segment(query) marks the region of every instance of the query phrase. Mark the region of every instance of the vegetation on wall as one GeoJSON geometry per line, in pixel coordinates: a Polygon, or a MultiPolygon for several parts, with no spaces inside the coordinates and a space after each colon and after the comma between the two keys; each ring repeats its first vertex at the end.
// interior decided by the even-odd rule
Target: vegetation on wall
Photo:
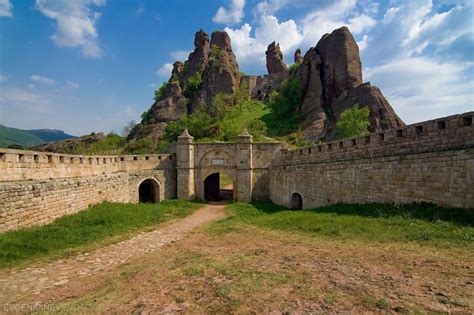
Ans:
{"type": "Polygon", "coordinates": [[[369,133],[368,128],[370,126],[369,117],[369,107],[360,107],[359,104],[355,104],[352,108],[349,108],[343,111],[340,115],[337,124],[337,128],[340,138],[357,137],[365,135],[369,133]]]}

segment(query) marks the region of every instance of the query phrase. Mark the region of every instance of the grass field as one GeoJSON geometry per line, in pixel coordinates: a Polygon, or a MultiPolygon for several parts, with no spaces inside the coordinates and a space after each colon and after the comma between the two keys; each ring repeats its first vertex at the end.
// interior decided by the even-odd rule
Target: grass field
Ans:
{"type": "Polygon", "coordinates": [[[196,209],[202,206],[202,204],[175,200],[170,200],[155,204],[125,204],[104,202],[93,206],[88,209],[72,215],[62,217],[47,225],[22,229],[0,235],[0,267],[9,266],[39,258],[56,258],[76,253],[82,250],[86,250],[125,238],[136,231],[154,227],[159,224],[172,219],[179,218],[189,215],[196,209]]]}
{"type": "Polygon", "coordinates": [[[63,293],[52,292],[50,296],[59,299],[61,310],[73,313],[79,310],[91,313],[155,312],[186,313],[357,313],[398,313],[413,314],[458,312],[471,314],[474,309],[472,289],[472,272],[474,233],[472,210],[438,208],[428,204],[392,205],[388,204],[356,205],[335,205],[307,211],[290,211],[269,203],[252,204],[234,203],[225,207],[229,217],[203,227],[181,241],[120,267],[113,275],[94,280],[86,288],[78,285],[63,293]]]}
{"type": "Polygon", "coordinates": [[[233,182],[232,178],[227,175],[221,173],[220,176],[220,188],[223,189],[228,186],[233,184],[233,182]]]}
{"type": "Polygon", "coordinates": [[[233,203],[226,208],[234,214],[228,218],[211,227],[210,232],[218,234],[233,231],[243,224],[249,224],[259,227],[285,231],[292,233],[304,233],[315,237],[336,240],[355,240],[381,242],[406,242],[410,241],[435,246],[474,246],[474,209],[450,209],[437,207],[431,204],[407,204],[403,205],[387,204],[352,205],[339,204],[306,211],[289,211],[283,207],[268,203],[249,204],[239,203],[233,203]]]}

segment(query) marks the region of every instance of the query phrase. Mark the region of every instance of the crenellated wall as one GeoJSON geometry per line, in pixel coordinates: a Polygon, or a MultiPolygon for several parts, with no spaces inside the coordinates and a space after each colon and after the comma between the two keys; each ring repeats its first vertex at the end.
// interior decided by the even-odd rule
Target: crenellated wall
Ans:
{"type": "Polygon", "coordinates": [[[52,179],[89,176],[108,174],[119,172],[130,172],[142,170],[174,168],[173,156],[169,154],[149,155],[73,155],[22,150],[4,149],[0,148],[0,182],[8,181],[52,179]]]}
{"type": "Polygon", "coordinates": [[[157,182],[159,200],[175,198],[176,194],[176,173],[175,162],[172,155],[94,156],[60,154],[20,150],[0,149],[0,232],[3,232],[29,226],[48,223],[61,216],[74,213],[84,209],[91,205],[104,201],[125,202],[138,202],[139,198],[138,192],[140,183],[147,178],[157,182]]]}
{"type": "Polygon", "coordinates": [[[174,154],[148,155],[73,155],[20,150],[0,149],[0,232],[33,225],[48,223],[61,216],[77,212],[91,205],[105,200],[118,202],[139,202],[139,186],[146,180],[152,180],[155,190],[156,201],[173,198],[204,198],[204,181],[208,175],[218,172],[228,174],[234,181],[234,199],[238,201],[250,201],[270,199],[275,203],[292,207],[292,196],[297,193],[302,197],[302,208],[312,208],[340,202],[349,203],[392,202],[400,203],[425,201],[453,207],[474,208],[474,140],[473,112],[446,117],[376,133],[363,137],[346,139],[289,151],[280,143],[253,143],[252,136],[244,132],[235,143],[195,143],[187,132],[180,137],[174,154]]]}
{"type": "Polygon", "coordinates": [[[376,133],[363,137],[331,142],[302,149],[284,151],[273,163],[270,173],[270,198],[274,203],[292,207],[292,195],[296,193],[301,195],[303,202],[303,208],[312,208],[340,202],[349,203],[392,202],[430,202],[453,207],[474,207],[474,128],[472,124],[473,112],[451,116],[376,133]]]}

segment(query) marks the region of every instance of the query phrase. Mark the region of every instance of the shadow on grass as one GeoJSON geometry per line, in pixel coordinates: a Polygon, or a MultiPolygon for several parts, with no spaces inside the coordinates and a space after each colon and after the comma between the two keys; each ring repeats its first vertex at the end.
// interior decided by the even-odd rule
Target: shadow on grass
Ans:
{"type": "MultiPolygon", "coordinates": [[[[313,209],[305,210],[295,210],[302,211],[351,216],[357,216],[377,218],[382,218],[401,217],[407,219],[416,219],[428,222],[433,222],[442,221],[451,223],[462,226],[474,226],[474,209],[470,208],[466,209],[460,208],[446,208],[437,206],[431,203],[390,204],[384,204],[376,203],[360,205],[358,204],[343,204],[341,203],[313,209]]],[[[287,208],[267,202],[252,204],[256,209],[262,212],[270,214],[282,211],[288,211],[287,208]]]]}

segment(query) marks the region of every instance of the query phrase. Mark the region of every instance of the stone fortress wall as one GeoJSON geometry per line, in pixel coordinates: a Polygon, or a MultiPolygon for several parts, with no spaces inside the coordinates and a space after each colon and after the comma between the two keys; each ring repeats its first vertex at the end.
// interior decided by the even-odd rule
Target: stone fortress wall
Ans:
{"type": "Polygon", "coordinates": [[[157,183],[159,200],[168,199],[176,197],[176,173],[175,162],[172,155],[98,156],[74,155],[18,150],[0,149],[0,232],[40,224],[46,224],[63,215],[75,213],[86,208],[90,205],[104,201],[123,202],[138,202],[138,188],[141,182],[148,178],[157,183]]]}
{"type": "Polygon", "coordinates": [[[301,196],[303,208],[312,208],[336,203],[407,202],[433,202],[443,206],[474,208],[474,128],[472,122],[474,113],[470,112],[460,115],[451,116],[375,133],[363,137],[331,142],[300,149],[283,151],[281,155],[275,160],[270,172],[270,199],[275,203],[291,207],[293,194],[301,196]]]}
{"type": "Polygon", "coordinates": [[[433,202],[444,206],[474,208],[474,127],[472,123],[474,111],[460,115],[451,116],[371,134],[365,137],[346,139],[288,151],[281,143],[255,143],[250,135],[244,132],[235,143],[195,143],[189,134],[181,136],[175,149],[176,154],[116,156],[110,155],[74,155],[18,150],[0,149],[0,232],[51,222],[56,218],[82,210],[93,204],[104,201],[127,202],[139,202],[139,185],[146,180],[152,180],[157,186],[157,201],[176,197],[184,199],[204,198],[204,181],[210,174],[218,172],[231,176],[234,181],[234,201],[251,201],[269,199],[277,204],[293,207],[292,200],[296,193],[301,197],[303,209],[341,202],[348,203],[390,202],[433,202]]]}

